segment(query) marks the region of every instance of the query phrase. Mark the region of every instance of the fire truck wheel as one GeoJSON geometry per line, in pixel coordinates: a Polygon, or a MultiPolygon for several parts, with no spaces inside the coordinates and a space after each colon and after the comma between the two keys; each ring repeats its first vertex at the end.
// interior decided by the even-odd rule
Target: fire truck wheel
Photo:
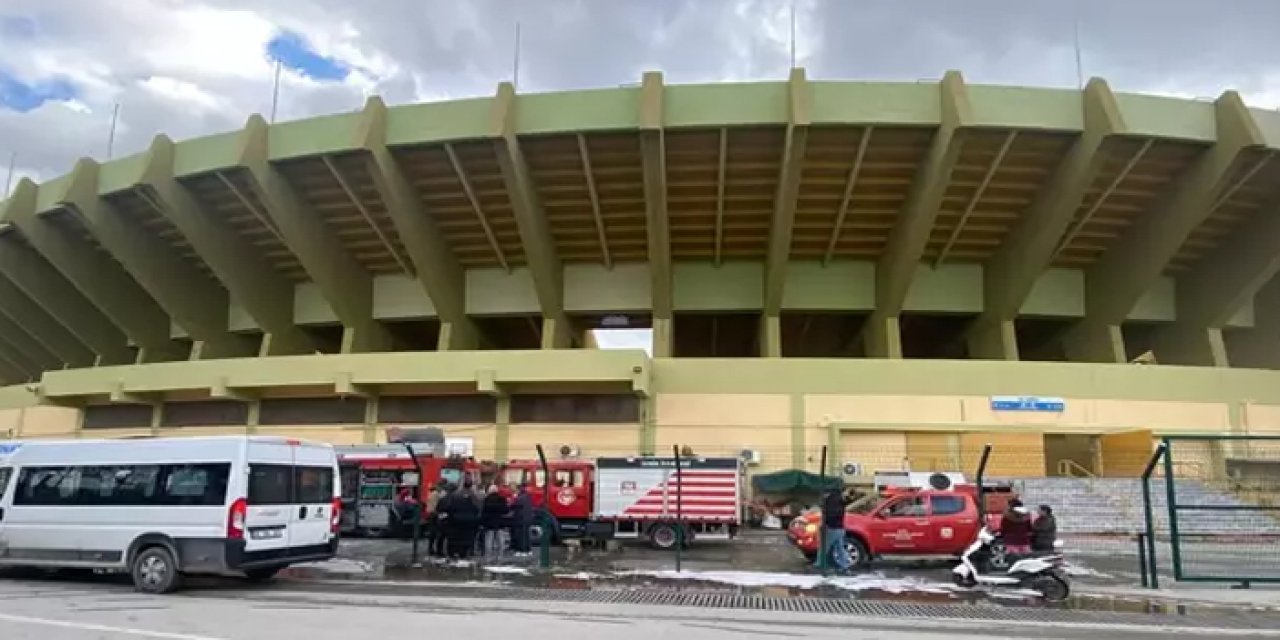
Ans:
{"type": "MultiPolygon", "coordinates": [[[[664,523],[658,523],[649,529],[648,535],[651,545],[655,548],[664,550],[675,549],[678,538],[676,526],[664,523]]],[[[687,547],[690,541],[689,531],[685,528],[684,542],[684,546],[687,547]]]]}

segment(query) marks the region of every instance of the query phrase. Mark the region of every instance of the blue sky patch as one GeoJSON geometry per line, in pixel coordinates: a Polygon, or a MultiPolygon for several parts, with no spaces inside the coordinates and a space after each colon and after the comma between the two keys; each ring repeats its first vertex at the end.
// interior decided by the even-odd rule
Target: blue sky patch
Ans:
{"type": "Polygon", "coordinates": [[[316,80],[323,81],[342,81],[350,74],[350,68],[343,61],[318,54],[300,34],[288,31],[283,31],[270,40],[267,45],[267,53],[270,58],[279,62],[285,67],[316,80]]]}
{"type": "Polygon", "coordinates": [[[66,101],[76,98],[76,90],[67,80],[55,79],[29,84],[23,82],[5,71],[0,70],[0,108],[7,108],[21,112],[26,112],[34,109],[51,100],[56,101],[66,101]]]}

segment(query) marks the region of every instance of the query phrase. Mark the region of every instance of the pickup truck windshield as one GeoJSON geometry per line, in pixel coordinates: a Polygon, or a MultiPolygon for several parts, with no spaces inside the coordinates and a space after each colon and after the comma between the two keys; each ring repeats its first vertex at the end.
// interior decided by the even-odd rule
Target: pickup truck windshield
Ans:
{"type": "Polygon", "coordinates": [[[879,500],[877,496],[871,495],[865,495],[856,499],[846,507],[846,513],[864,514],[868,513],[878,504],[879,500]]]}

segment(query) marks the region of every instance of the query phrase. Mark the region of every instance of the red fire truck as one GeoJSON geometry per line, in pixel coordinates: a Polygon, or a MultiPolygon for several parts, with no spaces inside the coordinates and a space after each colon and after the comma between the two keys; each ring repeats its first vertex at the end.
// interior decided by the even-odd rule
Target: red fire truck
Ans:
{"type": "Polygon", "coordinates": [[[340,532],[350,535],[380,536],[389,533],[394,523],[392,512],[397,495],[406,487],[416,486],[419,502],[425,504],[430,490],[442,480],[455,485],[461,483],[467,475],[479,485],[480,464],[470,458],[439,455],[438,447],[428,444],[416,443],[412,445],[417,467],[403,444],[336,446],[340,470],[343,506],[340,532]],[[423,477],[413,483],[419,465],[423,477]]]}
{"type": "MultiPolygon", "coordinates": [[[[586,538],[597,539],[643,539],[660,548],[672,548],[676,544],[678,502],[685,541],[724,539],[735,537],[742,521],[742,485],[745,471],[739,458],[681,458],[678,478],[674,458],[634,457],[589,460],[567,459],[549,461],[550,481],[548,510],[552,517],[552,539],[586,538]]],[[[504,465],[503,481],[510,486],[528,485],[536,507],[542,507],[547,480],[537,460],[516,460],[504,465]]]]}

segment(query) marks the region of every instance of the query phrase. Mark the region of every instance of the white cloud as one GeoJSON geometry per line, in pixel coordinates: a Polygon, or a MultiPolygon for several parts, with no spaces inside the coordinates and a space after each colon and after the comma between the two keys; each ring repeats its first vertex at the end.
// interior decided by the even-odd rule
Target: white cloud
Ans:
{"type": "MultiPolygon", "coordinates": [[[[353,70],[342,83],[319,82],[293,73],[283,74],[279,120],[357,109],[366,95],[378,93],[391,103],[487,95],[511,76],[515,23],[522,23],[521,91],[541,91],[613,86],[638,80],[645,69],[662,69],[671,83],[785,78],[790,48],[789,4],[778,0],[542,0],[382,0],[375,5],[344,0],[130,0],[125,4],[74,0],[4,0],[0,17],[26,16],[36,24],[33,37],[9,34],[0,39],[0,69],[27,82],[62,77],[80,89],[75,101],[46,104],[25,114],[0,109],[0,158],[18,150],[21,173],[48,178],[68,170],[79,155],[103,155],[113,103],[122,104],[117,156],[142,150],[159,131],[178,139],[239,128],[250,113],[270,111],[273,68],[265,44],[282,29],[300,33],[320,54],[341,60],[353,70]]],[[[1229,11],[1196,0],[1082,0],[1072,5],[995,0],[959,4],[951,1],[797,0],[797,59],[815,79],[911,80],[940,77],[947,68],[960,68],[970,82],[1070,86],[1076,82],[1072,24],[1079,20],[1085,75],[1107,76],[1115,89],[1210,97],[1234,87],[1253,105],[1280,108],[1280,41],[1274,37],[1280,6],[1275,0],[1238,0],[1229,11]]]]}

